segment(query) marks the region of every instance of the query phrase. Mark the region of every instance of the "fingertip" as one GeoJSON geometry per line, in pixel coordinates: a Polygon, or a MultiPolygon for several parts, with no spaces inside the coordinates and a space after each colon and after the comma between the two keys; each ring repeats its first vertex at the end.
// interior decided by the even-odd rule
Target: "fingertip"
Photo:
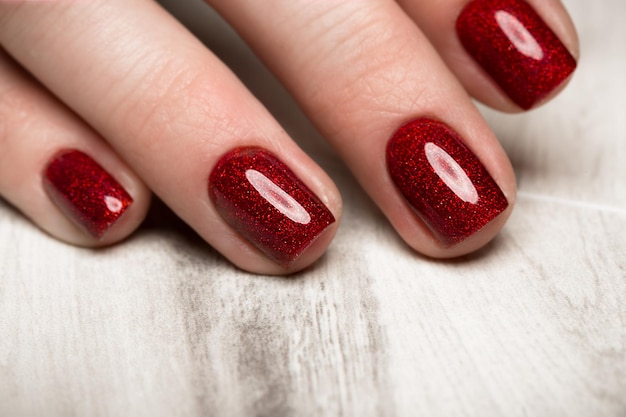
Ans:
{"type": "MultiPolygon", "coordinates": [[[[137,229],[145,217],[150,203],[150,193],[143,183],[114,155],[105,153],[99,154],[102,165],[86,153],[77,149],[63,149],[53,154],[42,171],[41,187],[44,193],[40,212],[31,217],[53,236],[70,244],[87,247],[99,247],[111,245],[124,239],[137,229]]],[[[93,148],[91,154],[97,151],[93,148]]]]}
{"type": "Polygon", "coordinates": [[[576,59],[573,53],[579,51],[574,28],[565,10],[555,2],[527,2],[520,0],[473,0],[465,5],[456,19],[455,30],[461,46],[480,70],[466,70],[462,68],[456,68],[469,91],[486,104],[505,111],[528,110],[537,106],[555,96],[576,69],[576,59]],[[483,82],[480,77],[489,78],[493,87],[482,91],[478,88],[483,82]],[[501,105],[498,95],[505,95],[511,103],[501,105]]]}
{"type": "Polygon", "coordinates": [[[32,78],[6,54],[0,52],[0,81],[2,124],[0,131],[0,194],[42,229],[55,238],[74,245],[90,247],[109,245],[122,240],[135,230],[145,216],[150,200],[150,193],[139,179],[104,140],[32,78]]]}

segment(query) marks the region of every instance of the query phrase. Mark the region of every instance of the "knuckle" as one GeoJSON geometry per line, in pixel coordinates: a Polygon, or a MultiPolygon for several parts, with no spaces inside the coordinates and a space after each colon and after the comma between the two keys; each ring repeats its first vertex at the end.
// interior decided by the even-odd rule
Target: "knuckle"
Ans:
{"type": "Polygon", "coordinates": [[[203,141],[209,141],[216,137],[223,137],[229,133],[224,131],[233,127],[228,121],[229,109],[211,77],[199,67],[186,65],[179,61],[173,61],[156,70],[146,78],[150,81],[134,87],[118,99],[119,103],[111,117],[126,137],[126,142],[132,145],[131,150],[136,158],[143,158],[148,155],[166,151],[171,145],[172,140],[185,140],[190,149],[203,141]]]}

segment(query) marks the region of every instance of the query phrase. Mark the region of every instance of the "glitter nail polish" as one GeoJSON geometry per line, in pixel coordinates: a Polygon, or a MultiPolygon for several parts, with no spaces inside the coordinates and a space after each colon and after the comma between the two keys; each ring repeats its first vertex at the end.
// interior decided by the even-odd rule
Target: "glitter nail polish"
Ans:
{"type": "Polygon", "coordinates": [[[132,203],[133,199],[119,183],[105,170],[89,156],[79,150],[69,150],[58,154],[51,160],[44,172],[43,181],[44,188],[50,198],[61,210],[68,217],[81,229],[96,238],[101,238],[108,228],[113,225],[132,203]]]}
{"type": "Polygon", "coordinates": [[[291,170],[270,152],[257,147],[244,147],[232,150],[220,159],[209,178],[209,194],[218,212],[226,222],[267,256],[285,268],[291,265],[304,250],[335,220],[332,214],[309,188],[297,178],[291,170]]]}
{"type": "Polygon", "coordinates": [[[464,145],[458,134],[442,122],[424,118],[409,122],[396,131],[388,143],[386,156],[388,171],[394,183],[409,204],[445,247],[461,242],[482,228],[508,207],[508,202],[501,190],[475,155],[464,145]]]}
{"type": "Polygon", "coordinates": [[[524,109],[529,109],[544,98],[564,81],[576,68],[576,61],[559,39],[529,4],[522,0],[472,0],[463,10],[457,20],[456,27],[458,36],[465,49],[482,67],[514,102],[524,109]]]}

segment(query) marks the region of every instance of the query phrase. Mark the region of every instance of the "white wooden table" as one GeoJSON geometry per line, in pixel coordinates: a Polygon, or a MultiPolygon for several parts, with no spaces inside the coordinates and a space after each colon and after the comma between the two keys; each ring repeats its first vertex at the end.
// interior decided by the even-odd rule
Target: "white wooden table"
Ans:
{"type": "Polygon", "coordinates": [[[326,256],[310,271],[288,278],[253,276],[234,268],[161,207],[152,211],[151,220],[133,237],[117,247],[95,251],[71,247],[49,238],[5,203],[0,202],[0,416],[407,416],[626,416],[626,47],[626,3],[620,0],[566,0],[580,32],[583,57],[573,82],[557,100],[530,114],[513,116],[484,111],[515,165],[520,188],[518,207],[502,233],[488,248],[468,258],[451,262],[434,262],[414,254],[403,244],[334,154],[320,139],[279,86],[240,45],[203,5],[171,0],[178,14],[186,11],[186,23],[232,66],[337,183],[345,200],[344,222],[326,256]]]}

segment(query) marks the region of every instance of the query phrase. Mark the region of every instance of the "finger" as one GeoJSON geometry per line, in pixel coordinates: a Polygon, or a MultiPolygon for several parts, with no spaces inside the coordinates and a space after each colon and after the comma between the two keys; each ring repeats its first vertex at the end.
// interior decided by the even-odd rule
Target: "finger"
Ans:
{"type": "Polygon", "coordinates": [[[321,131],[339,151],[360,182],[384,212],[400,235],[415,249],[430,256],[443,257],[457,256],[475,250],[491,239],[504,224],[515,197],[515,182],[510,165],[499,144],[463,89],[416,26],[394,2],[379,0],[329,2],[291,1],[258,2],[251,0],[214,0],[213,4],[235,27],[285,83],[321,131]],[[470,197],[458,189],[470,190],[470,197]]]}
{"type": "Polygon", "coordinates": [[[58,239],[81,246],[99,246],[111,244],[120,240],[132,233],[144,218],[150,199],[149,192],[136,176],[96,134],[22,71],[5,53],[0,51],[0,194],[46,231],[58,239]]]}
{"type": "Polygon", "coordinates": [[[116,0],[59,4],[0,5],[0,39],[7,50],[105,137],[164,201],[205,239],[239,267],[253,272],[279,274],[299,270],[309,265],[323,253],[334,235],[340,213],[340,199],[332,182],[313,161],[306,156],[227,68],[154,2],[116,0]]]}
{"type": "Polygon", "coordinates": [[[448,65],[462,82],[471,95],[486,104],[497,109],[511,112],[533,108],[547,101],[558,93],[568,81],[576,67],[576,60],[579,54],[577,37],[572,21],[559,0],[452,0],[445,1],[427,0],[398,0],[402,6],[429,38],[448,65]]]}

